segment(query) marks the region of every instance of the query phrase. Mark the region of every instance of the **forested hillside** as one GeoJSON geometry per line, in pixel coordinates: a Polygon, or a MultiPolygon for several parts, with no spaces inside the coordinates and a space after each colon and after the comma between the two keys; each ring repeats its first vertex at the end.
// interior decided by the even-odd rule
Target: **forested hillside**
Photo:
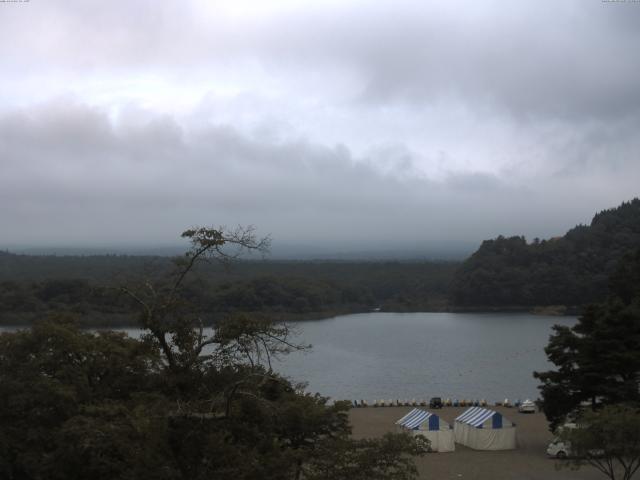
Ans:
{"type": "Polygon", "coordinates": [[[535,239],[529,244],[524,237],[499,237],[493,240],[484,241],[478,250],[462,264],[452,283],[450,298],[455,306],[469,307],[542,306],[557,305],[578,306],[603,300],[607,294],[607,278],[613,273],[619,260],[625,255],[640,247],[640,200],[636,198],[615,208],[603,211],[595,215],[590,225],[580,225],[567,232],[564,236],[547,240],[535,239]]]}
{"type": "MultiPolygon", "coordinates": [[[[342,313],[368,311],[374,308],[397,311],[445,309],[448,287],[458,264],[446,262],[299,262],[243,261],[226,268],[218,264],[204,264],[199,266],[193,277],[185,286],[185,295],[200,308],[204,317],[240,311],[270,313],[289,318],[319,318],[342,313]]],[[[135,323],[130,299],[121,293],[119,288],[140,280],[159,278],[172,267],[172,259],[164,257],[116,256],[29,256],[0,253],[0,324],[20,324],[29,323],[50,313],[62,311],[77,313],[83,323],[95,325],[130,325],[135,323]]]]}

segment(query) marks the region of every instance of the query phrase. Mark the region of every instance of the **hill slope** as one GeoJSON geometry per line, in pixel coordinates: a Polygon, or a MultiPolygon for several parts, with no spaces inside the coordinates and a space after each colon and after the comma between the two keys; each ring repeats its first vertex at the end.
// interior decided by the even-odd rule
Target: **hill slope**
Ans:
{"type": "Polygon", "coordinates": [[[528,243],[524,237],[499,237],[493,240],[484,241],[478,250],[461,265],[452,282],[450,296],[452,304],[459,307],[480,306],[488,307],[565,305],[576,306],[602,300],[607,294],[607,279],[623,256],[640,248],[640,200],[636,198],[615,208],[603,211],[595,215],[590,225],[580,225],[570,230],[562,237],[528,243]]]}

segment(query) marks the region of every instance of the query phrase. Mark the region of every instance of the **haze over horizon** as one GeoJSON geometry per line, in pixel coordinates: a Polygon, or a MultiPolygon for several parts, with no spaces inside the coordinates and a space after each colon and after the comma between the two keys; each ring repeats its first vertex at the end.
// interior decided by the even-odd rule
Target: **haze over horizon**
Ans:
{"type": "Polygon", "coordinates": [[[181,231],[193,225],[255,225],[259,234],[271,234],[275,245],[307,246],[327,252],[434,251],[448,247],[464,249],[501,234],[546,238],[561,235],[578,223],[589,223],[595,213],[639,196],[640,108],[640,3],[595,1],[532,2],[465,2],[249,1],[118,2],[35,0],[23,3],[0,3],[0,53],[3,63],[0,85],[0,246],[101,248],[106,246],[177,245],[181,231]]]}

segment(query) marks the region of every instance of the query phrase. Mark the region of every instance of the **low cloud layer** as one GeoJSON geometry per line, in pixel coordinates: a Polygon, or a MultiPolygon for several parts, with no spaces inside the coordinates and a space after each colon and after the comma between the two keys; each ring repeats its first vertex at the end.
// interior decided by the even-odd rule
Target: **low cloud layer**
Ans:
{"type": "Polygon", "coordinates": [[[640,30],[640,5],[587,2],[476,3],[472,2],[308,3],[277,2],[269,10],[251,2],[127,2],[51,2],[0,5],[0,54],[5,58],[0,106],[0,220],[4,226],[0,245],[59,245],[172,244],[184,228],[194,224],[253,224],[277,242],[354,250],[428,249],[437,244],[474,242],[503,233],[545,237],[560,234],[600,210],[637,196],[640,173],[640,89],[640,30]]]}

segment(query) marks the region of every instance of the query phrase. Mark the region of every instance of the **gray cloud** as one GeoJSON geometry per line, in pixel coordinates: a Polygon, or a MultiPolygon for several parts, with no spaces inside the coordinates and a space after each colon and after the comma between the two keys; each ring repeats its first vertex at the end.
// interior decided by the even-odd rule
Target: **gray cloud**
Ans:
{"type": "Polygon", "coordinates": [[[169,244],[186,225],[208,223],[221,224],[252,223],[273,234],[277,241],[340,245],[365,245],[371,248],[429,245],[453,238],[474,241],[500,233],[546,236],[559,233],[610,199],[610,195],[576,194],[574,201],[565,204],[557,195],[547,193],[544,185],[515,185],[488,174],[451,174],[441,181],[404,174],[411,157],[406,151],[404,161],[381,169],[365,158],[355,158],[345,146],[328,147],[302,140],[294,142],[269,142],[249,137],[226,125],[212,125],[193,130],[181,128],[172,118],[149,115],[146,122],[124,130],[112,124],[104,111],[76,103],[55,103],[0,117],[0,147],[4,153],[0,174],[1,219],[12,228],[3,232],[4,243],[73,242],[103,243],[151,241],[169,244]]]}
{"type": "Polygon", "coordinates": [[[49,2],[9,11],[3,22],[1,51],[6,64],[23,73],[35,69],[59,70],[60,66],[73,72],[142,71],[151,68],[164,75],[182,76],[197,71],[207,79],[213,69],[219,72],[232,66],[256,64],[269,75],[295,77],[296,73],[327,75],[334,69],[353,74],[362,81],[360,96],[366,101],[388,102],[402,99],[429,104],[437,98],[462,98],[464,102],[502,109],[516,116],[591,117],[637,114],[640,104],[640,59],[635,53],[640,45],[640,31],[635,27],[640,20],[638,5],[576,1],[558,3],[542,2],[521,3],[489,2],[481,7],[474,2],[392,2],[329,4],[304,4],[297,8],[264,10],[263,15],[235,17],[220,3],[188,2],[128,2],[126,6],[99,2],[49,2]]]}
{"type": "Polygon", "coordinates": [[[382,247],[424,245],[462,239],[474,242],[499,234],[556,235],[593,214],[638,194],[640,138],[640,58],[636,53],[640,44],[640,7],[634,3],[568,2],[314,2],[264,6],[245,2],[102,2],[54,1],[0,5],[0,54],[3,59],[0,110],[0,221],[9,226],[0,237],[0,244],[149,242],[171,242],[185,226],[198,223],[253,223],[282,242],[382,247]]]}

